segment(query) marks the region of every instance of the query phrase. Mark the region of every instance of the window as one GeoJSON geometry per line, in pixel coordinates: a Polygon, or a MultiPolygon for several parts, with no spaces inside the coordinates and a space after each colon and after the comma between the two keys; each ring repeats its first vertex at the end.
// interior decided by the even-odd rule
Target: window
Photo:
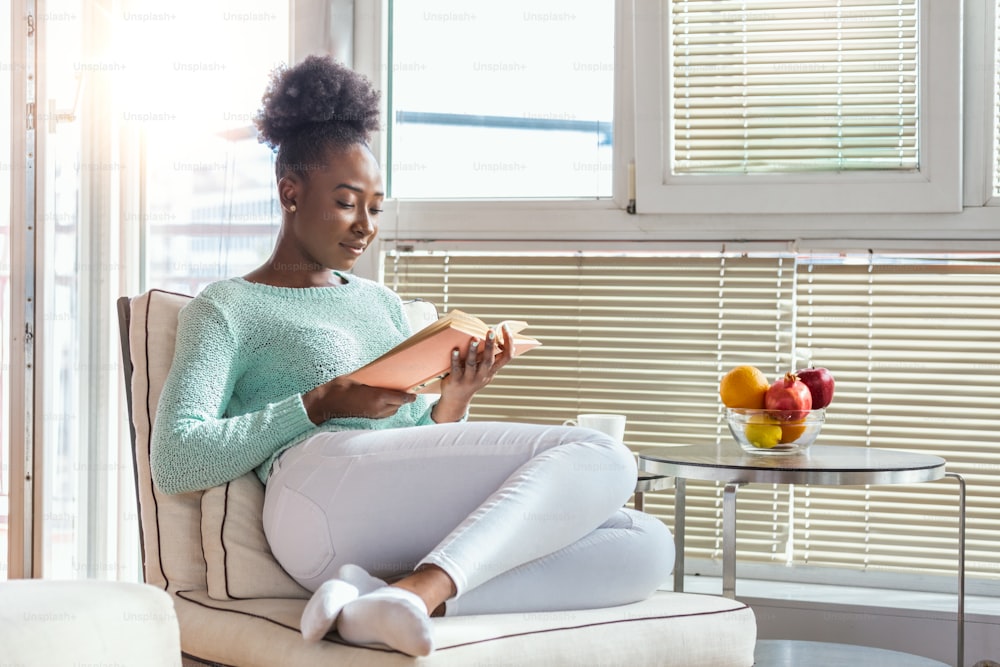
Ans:
{"type": "Polygon", "coordinates": [[[614,80],[614,0],[581,3],[570,0],[518,0],[501,3],[471,3],[461,0],[394,0],[391,5],[388,130],[390,141],[388,169],[390,196],[402,199],[607,197],[611,195],[614,80]]]}
{"type": "Polygon", "coordinates": [[[134,93],[128,98],[124,113],[125,129],[142,144],[143,177],[138,183],[143,203],[131,222],[143,230],[142,284],[194,295],[211,281],[238,275],[260,265],[270,254],[280,220],[274,177],[273,155],[268,147],[258,143],[253,123],[270,71],[289,60],[289,2],[268,0],[217,3],[207,12],[203,4],[190,0],[172,4],[167,12],[160,3],[143,1],[134,9],[135,20],[127,24],[128,53],[132,55],[129,84],[134,93]],[[175,48],[179,34],[187,41],[183,51],[175,48]]]}
{"type": "Polygon", "coordinates": [[[954,73],[960,70],[961,12],[956,4],[911,0],[776,3],[752,1],[722,9],[710,0],[664,0],[642,6],[636,17],[638,136],[650,138],[636,143],[639,212],[755,212],[768,213],[960,211],[960,117],[951,110],[959,108],[961,87],[954,73]],[[642,109],[660,109],[665,113],[642,115],[642,109]]]}
{"type": "MultiPolygon", "coordinates": [[[[273,154],[242,128],[227,131],[221,122],[214,132],[196,132],[189,142],[147,134],[146,142],[147,179],[144,184],[148,206],[144,216],[147,232],[145,285],[195,295],[212,281],[242,274],[261,264],[270,254],[280,221],[274,177],[273,154]]],[[[257,82],[262,89],[264,80],[258,71],[257,82]]],[[[246,118],[251,113],[243,112],[239,117],[246,118]]]]}
{"type": "MultiPolygon", "coordinates": [[[[1000,528],[1000,454],[995,445],[996,369],[1000,363],[1000,256],[805,254],[786,252],[613,252],[510,253],[457,250],[425,252],[418,243],[412,250],[387,255],[385,279],[406,297],[422,297],[445,309],[459,308],[491,320],[522,318],[545,344],[507,367],[473,404],[472,418],[557,424],[579,412],[606,411],[628,414],[626,442],[634,450],[693,443],[709,447],[731,440],[718,396],[718,383],[725,371],[743,362],[757,365],[773,380],[787,370],[812,363],[830,368],[837,379],[836,394],[821,436],[845,445],[919,451],[942,456],[969,484],[967,573],[971,590],[999,590],[1000,580],[992,549],[1000,528]]],[[[740,563],[771,567],[771,576],[885,585],[888,577],[921,574],[921,587],[939,585],[948,592],[954,589],[957,504],[954,484],[944,483],[853,488],[752,485],[740,491],[737,549],[740,563]]],[[[717,572],[721,553],[721,485],[687,482],[687,553],[696,571],[717,572]]],[[[647,509],[672,523],[672,496],[668,493],[647,496],[647,509]]]]}
{"type": "Polygon", "coordinates": [[[671,4],[670,174],[838,172],[860,170],[910,171],[919,168],[917,87],[918,39],[917,6],[913,2],[858,5],[790,5],[784,9],[752,2],[743,9],[720,10],[717,3],[685,0],[671,4]]]}
{"type": "Polygon", "coordinates": [[[97,311],[102,297],[92,289],[101,280],[107,281],[115,269],[93,240],[107,224],[98,222],[105,200],[100,194],[122,173],[122,162],[104,150],[110,132],[98,130],[91,113],[114,65],[108,54],[94,43],[107,27],[78,0],[62,0],[48,4],[44,15],[48,56],[39,61],[40,99],[52,100],[36,135],[40,155],[38,177],[40,195],[36,216],[44,225],[46,235],[39,265],[42,284],[38,290],[41,322],[34,323],[42,358],[48,360],[34,377],[42,391],[41,420],[35,419],[35,456],[44,462],[46,473],[41,480],[41,502],[36,508],[35,524],[43,531],[40,573],[57,578],[93,577],[116,578],[118,561],[107,549],[110,525],[117,519],[117,478],[117,450],[105,439],[94,441],[112,423],[108,411],[96,407],[109,402],[114,381],[107,346],[101,339],[103,327],[91,313],[97,311]],[[84,255],[78,251],[85,246],[93,253],[84,255]],[[81,95],[86,84],[89,94],[81,95]]]}

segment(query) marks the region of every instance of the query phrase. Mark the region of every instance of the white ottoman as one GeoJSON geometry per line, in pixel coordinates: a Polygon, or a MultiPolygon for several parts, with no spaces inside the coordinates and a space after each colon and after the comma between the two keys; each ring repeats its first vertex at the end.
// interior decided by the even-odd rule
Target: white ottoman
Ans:
{"type": "Polygon", "coordinates": [[[0,660],[3,664],[45,667],[80,665],[118,665],[130,667],[181,667],[179,627],[172,599],[166,592],[146,584],[89,580],[73,581],[35,580],[0,581],[0,660]]]}

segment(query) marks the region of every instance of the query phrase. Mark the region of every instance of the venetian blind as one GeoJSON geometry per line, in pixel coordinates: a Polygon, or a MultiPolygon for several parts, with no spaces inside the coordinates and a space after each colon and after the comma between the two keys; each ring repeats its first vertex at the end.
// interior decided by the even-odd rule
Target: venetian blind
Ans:
{"type": "MultiPolygon", "coordinates": [[[[802,258],[799,273],[797,328],[801,353],[817,364],[836,370],[836,396],[822,435],[850,445],[922,452],[945,458],[948,471],[960,473],[968,481],[968,572],[999,580],[994,549],[1000,534],[1000,445],[997,440],[1000,355],[1000,258],[989,261],[936,258],[871,258],[867,262],[847,263],[827,258],[802,258]]],[[[954,572],[956,567],[957,491],[955,482],[859,488],[808,487],[800,491],[795,500],[794,562],[879,571],[954,572]]]]}
{"type": "Polygon", "coordinates": [[[919,167],[918,122],[918,0],[670,0],[672,168],[675,174],[735,172],[780,172],[885,169],[909,170],[919,167]]]}
{"type": "MultiPolygon", "coordinates": [[[[421,254],[420,250],[386,257],[385,280],[405,298],[426,298],[443,310],[461,308],[491,323],[505,318],[526,319],[544,345],[512,363],[474,402],[471,418],[556,424],[587,410],[627,414],[626,443],[635,451],[692,443],[711,447],[732,443],[719,406],[717,387],[723,371],[742,362],[756,365],[772,377],[809,359],[834,370],[838,389],[820,442],[930,452],[942,456],[969,481],[968,575],[1000,581],[989,547],[1000,539],[1000,447],[991,437],[997,422],[995,375],[1000,359],[1000,262],[909,261],[875,258],[809,258],[786,256],[587,255],[505,256],[468,253],[421,254]]],[[[738,491],[737,554],[740,562],[875,571],[954,573],[956,566],[957,495],[954,483],[872,487],[798,487],[751,484],[738,491]]],[[[690,563],[721,558],[722,487],[712,483],[688,482],[686,554],[690,563]]],[[[647,510],[673,525],[672,493],[647,495],[647,510]]]]}

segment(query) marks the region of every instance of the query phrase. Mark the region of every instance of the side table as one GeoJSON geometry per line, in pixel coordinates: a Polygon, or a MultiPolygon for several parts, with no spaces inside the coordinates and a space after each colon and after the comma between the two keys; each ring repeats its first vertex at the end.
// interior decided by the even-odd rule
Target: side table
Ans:
{"type": "Polygon", "coordinates": [[[638,454],[640,473],[675,477],[675,539],[678,544],[674,574],[674,590],[683,591],[684,557],[685,481],[690,479],[725,483],[723,499],[723,596],[735,597],[736,492],[740,486],[751,483],[834,485],[871,485],[921,483],[949,477],[957,480],[959,489],[958,610],[958,665],[964,664],[965,552],[966,493],[964,480],[959,474],[946,472],[944,459],[937,456],[864,447],[814,445],[805,452],[791,455],[756,455],[745,452],[734,442],[712,446],[680,446],[654,452],[644,451],[638,454]]]}

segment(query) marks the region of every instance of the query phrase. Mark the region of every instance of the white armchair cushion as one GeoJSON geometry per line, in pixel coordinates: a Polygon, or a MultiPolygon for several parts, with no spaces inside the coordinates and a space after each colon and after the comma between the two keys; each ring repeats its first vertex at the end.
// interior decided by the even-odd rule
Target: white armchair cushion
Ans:
{"type": "Polygon", "coordinates": [[[201,492],[170,495],[159,493],[152,481],[149,458],[152,426],[161,391],[173,360],[178,313],[192,297],[160,290],[153,290],[131,299],[131,326],[129,332],[132,368],[132,421],[135,432],[134,451],[146,582],[171,591],[205,588],[206,567],[201,544],[201,492]]]}
{"type": "Polygon", "coordinates": [[[643,602],[603,609],[534,613],[514,613],[433,618],[434,654],[418,659],[383,649],[345,645],[333,632],[317,643],[303,642],[298,628],[304,601],[275,599],[217,601],[195,591],[179,593],[176,602],[186,650],[204,660],[245,667],[312,667],[323,664],[344,667],[462,667],[496,665],[550,667],[615,666],[642,667],[751,667],[757,629],[754,614],[743,602],[722,597],[687,593],[658,592],[643,602]]]}
{"type": "Polygon", "coordinates": [[[201,511],[202,542],[206,560],[209,597],[219,600],[261,598],[297,598],[308,599],[310,593],[291,578],[274,559],[263,530],[262,519],[265,489],[255,474],[251,472],[231,482],[205,491],[202,496],[201,511]]]}
{"type": "Polygon", "coordinates": [[[437,307],[432,302],[417,299],[404,302],[404,311],[413,334],[434,322],[438,319],[437,307]]]}

